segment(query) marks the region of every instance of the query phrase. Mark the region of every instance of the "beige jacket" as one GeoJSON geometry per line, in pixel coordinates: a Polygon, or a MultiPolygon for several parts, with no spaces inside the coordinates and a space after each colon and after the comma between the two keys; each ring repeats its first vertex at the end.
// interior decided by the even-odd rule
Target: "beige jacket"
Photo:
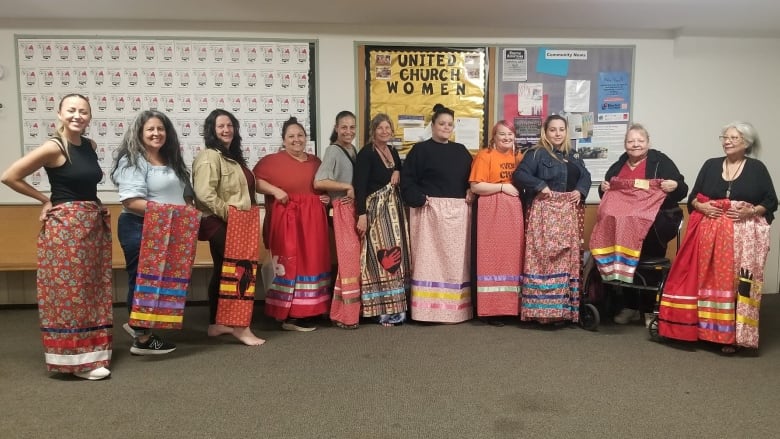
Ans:
{"type": "Polygon", "coordinates": [[[248,210],[251,206],[251,201],[255,194],[249,194],[248,185],[240,164],[231,159],[224,157],[220,151],[206,147],[195,157],[192,168],[193,185],[196,201],[196,207],[206,215],[216,215],[227,222],[228,206],[234,206],[240,210],[248,210]]]}

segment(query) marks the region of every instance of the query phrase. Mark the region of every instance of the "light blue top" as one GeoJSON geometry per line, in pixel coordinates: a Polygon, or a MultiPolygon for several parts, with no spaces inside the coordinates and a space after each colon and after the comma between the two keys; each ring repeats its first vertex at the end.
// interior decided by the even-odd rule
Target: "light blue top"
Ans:
{"type": "MultiPolygon", "coordinates": [[[[122,201],[133,198],[142,198],[146,200],[164,204],[185,205],[185,197],[193,197],[194,193],[189,181],[184,182],[180,180],[173,169],[168,166],[158,166],[149,164],[145,158],[140,157],[136,167],[128,166],[128,156],[123,156],[119,161],[117,168],[113,175],[117,183],[119,199],[122,201]]],[[[123,212],[135,213],[125,208],[123,212]]]]}

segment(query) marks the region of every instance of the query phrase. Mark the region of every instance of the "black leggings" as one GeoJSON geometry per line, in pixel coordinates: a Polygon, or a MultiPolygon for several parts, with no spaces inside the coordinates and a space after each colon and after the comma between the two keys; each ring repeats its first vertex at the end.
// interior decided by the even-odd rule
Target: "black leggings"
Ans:
{"type": "Polygon", "coordinates": [[[221,275],[221,271],[224,259],[226,236],[226,225],[223,224],[209,239],[209,247],[213,263],[213,269],[208,288],[209,320],[209,324],[215,324],[216,320],[219,291],[221,275]]]}

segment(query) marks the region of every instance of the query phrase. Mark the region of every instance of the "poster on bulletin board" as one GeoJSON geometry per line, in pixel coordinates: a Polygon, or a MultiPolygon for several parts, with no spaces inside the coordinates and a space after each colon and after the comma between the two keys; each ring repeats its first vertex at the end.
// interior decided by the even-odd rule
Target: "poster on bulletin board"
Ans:
{"type": "MultiPolygon", "coordinates": [[[[92,119],[85,134],[96,142],[99,162],[105,176],[97,190],[112,191],[116,189],[108,177],[115,155],[126,129],[140,111],[149,109],[164,112],[172,121],[178,134],[185,162],[190,166],[195,156],[203,147],[202,129],[205,118],[214,109],[221,108],[232,112],[239,121],[245,158],[251,166],[268,153],[276,152],[281,145],[281,125],[291,116],[297,117],[309,133],[316,133],[316,119],[313,109],[315,96],[314,41],[275,41],[184,38],[16,35],[19,101],[23,155],[55,134],[57,123],[57,106],[62,96],[72,93],[82,94],[90,100],[92,119]]],[[[49,191],[48,179],[42,169],[28,177],[28,182],[41,191],[49,191]]],[[[316,142],[310,140],[307,151],[316,155],[316,142]]]]}
{"type": "Polygon", "coordinates": [[[595,182],[602,181],[608,167],[624,152],[623,141],[628,124],[632,119],[632,99],[634,46],[607,46],[603,47],[518,45],[498,48],[496,98],[498,111],[495,120],[505,120],[515,126],[517,147],[524,150],[534,146],[539,140],[544,119],[549,115],[558,114],[567,118],[572,146],[581,154],[595,182]]]}
{"type": "Polygon", "coordinates": [[[430,138],[430,120],[434,105],[441,104],[453,110],[455,114],[453,140],[463,144],[475,154],[485,140],[487,52],[485,48],[472,48],[365,46],[366,82],[366,100],[364,120],[365,133],[372,117],[380,113],[386,113],[394,123],[395,133],[393,145],[399,152],[400,156],[404,157],[413,144],[430,138]]]}

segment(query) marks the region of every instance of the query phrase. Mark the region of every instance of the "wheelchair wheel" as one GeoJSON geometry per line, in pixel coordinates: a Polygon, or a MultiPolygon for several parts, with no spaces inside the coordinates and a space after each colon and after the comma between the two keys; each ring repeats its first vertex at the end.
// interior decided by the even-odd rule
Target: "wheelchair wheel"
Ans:
{"type": "Polygon", "coordinates": [[[651,341],[661,342],[662,338],[659,334],[659,330],[658,326],[659,324],[659,320],[656,314],[651,321],[648,326],[648,330],[650,337],[651,341]]]}
{"type": "Polygon", "coordinates": [[[592,304],[588,303],[581,306],[580,309],[579,323],[582,328],[586,330],[592,331],[596,330],[600,322],[600,317],[598,309],[592,304]]]}

